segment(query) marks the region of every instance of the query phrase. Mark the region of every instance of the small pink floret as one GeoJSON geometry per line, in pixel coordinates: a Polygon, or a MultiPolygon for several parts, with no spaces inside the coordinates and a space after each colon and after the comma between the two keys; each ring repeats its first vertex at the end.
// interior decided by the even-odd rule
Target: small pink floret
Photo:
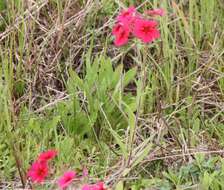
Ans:
{"type": "Polygon", "coordinates": [[[63,176],[60,177],[58,181],[58,184],[60,188],[64,190],[65,189],[71,184],[73,180],[76,176],[76,173],[72,171],[68,171],[64,173],[63,176]]]}
{"type": "Polygon", "coordinates": [[[83,173],[82,171],[83,175],[83,177],[87,177],[88,175],[88,170],[85,166],[83,169],[83,173]]]}
{"type": "Polygon", "coordinates": [[[113,29],[113,34],[115,37],[115,39],[114,44],[119,47],[119,46],[126,45],[124,44],[128,43],[130,32],[130,30],[128,26],[126,25],[117,24],[113,29]]]}
{"type": "Polygon", "coordinates": [[[123,24],[119,23],[115,24],[112,30],[112,34],[115,35],[119,33],[122,29],[123,28],[123,24]]]}
{"type": "Polygon", "coordinates": [[[134,31],[133,32],[136,37],[140,39],[145,43],[149,43],[156,39],[160,37],[160,33],[158,29],[157,28],[157,22],[153,20],[151,20],[137,19],[135,23],[134,31]]]}
{"type": "Polygon", "coordinates": [[[95,184],[85,184],[82,188],[82,190],[106,190],[106,189],[103,182],[99,182],[95,184]]]}
{"type": "Polygon", "coordinates": [[[129,7],[127,10],[122,10],[120,14],[118,15],[117,20],[117,21],[122,23],[125,24],[129,24],[133,21],[133,17],[134,18],[136,14],[136,10],[134,6],[129,7]]]}
{"type": "Polygon", "coordinates": [[[34,162],[28,172],[28,177],[30,177],[30,178],[33,182],[40,183],[44,181],[48,174],[48,166],[46,162],[41,162],[37,161],[35,162],[34,162]]]}
{"type": "Polygon", "coordinates": [[[43,161],[46,162],[52,159],[57,155],[57,151],[55,150],[48,150],[48,151],[41,153],[38,158],[39,161],[43,161]]]}
{"type": "Polygon", "coordinates": [[[156,9],[152,10],[148,10],[146,13],[152,16],[164,16],[165,14],[165,13],[164,9],[156,9]]]}

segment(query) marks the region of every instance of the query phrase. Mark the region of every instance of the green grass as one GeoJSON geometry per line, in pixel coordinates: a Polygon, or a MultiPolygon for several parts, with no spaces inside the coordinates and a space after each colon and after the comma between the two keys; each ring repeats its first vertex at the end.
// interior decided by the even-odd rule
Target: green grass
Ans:
{"type": "MultiPolygon", "coordinates": [[[[146,1],[142,0],[134,1],[104,0],[100,1],[38,0],[36,4],[18,0],[7,2],[3,0],[0,4],[0,165],[0,186],[7,184],[12,187],[15,181],[26,182],[25,175],[31,163],[41,151],[51,148],[57,149],[59,154],[54,163],[54,175],[49,178],[55,179],[68,169],[81,170],[84,165],[88,168],[93,181],[100,179],[105,180],[108,186],[115,190],[129,189],[133,190],[142,189],[203,189],[213,190],[224,189],[223,177],[224,173],[223,149],[224,143],[224,10],[223,0],[212,0],[146,1]],[[149,45],[143,45],[136,41],[119,49],[115,48],[112,42],[111,30],[115,16],[120,8],[129,6],[134,3],[142,13],[145,9],[161,7],[166,10],[166,16],[159,18],[161,35],[161,39],[149,45]]],[[[51,189],[54,185],[50,182],[39,189],[51,189]]]]}

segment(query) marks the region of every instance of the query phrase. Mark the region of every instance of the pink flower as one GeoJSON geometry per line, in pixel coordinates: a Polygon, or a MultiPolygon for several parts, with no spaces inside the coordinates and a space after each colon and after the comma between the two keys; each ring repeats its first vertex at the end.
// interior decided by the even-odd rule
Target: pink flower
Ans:
{"type": "Polygon", "coordinates": [[[92,185],[88,184],[85,184],[82,188],[82,190],[106,190],[105,186],[104,188],[104,183],[103,182],[99,182],[96,184],[90,184],[92,185]]]}
{"type": "Polygon", "coordinates": [[[59,178],[58,183],[59,187],[62,189],[66,189],[72,182],[76,175],[76,173],[72,171],[69,171],[65,172],[63,176],[59,178]]]}
{"type": "Polygon", "coordinates": [[[41,183],[41,182],[45,180],[45,179],[48,174],[48,167],[46,162],[41,162],[38,161],[34,162],[28,172],[28,177],[30,177],[33,182],[41,183]]]}
{"type": "Polygon", "coordinates": [[[123,28],[123,24],[119,23],[115,24],[115,25],[112,30],[112,34],[115,35],[119,33],[122,29],[123,28]]]}
{"type": "MultiPolygon", "coordinates": [[[[127,44],[130,36],[132,37],[134,36],[138,38],[145,43],[147,43],[151,42],[160,37],[160,33],[158,29],[157,28],[157,22],[153,20],[148,20],[144,19],[143,15],[139,14],[136,10],[134,6],[130,7],[126,10],[122,10],[120,14],[119,14],[117,18],[117,22],[113,28],[112,33],[115,37],[114,44],[119,47],[120,46],[127,44]]],[[[148,14],[153,16],[158,15],[163,16],[166,12],[162,9],[153,9],[155,10],[150,10],[146,12],[148,14]]]]}
{"type": "Polygon", "coordinates": [[[83,177],[87,177],[88,175],[88,170],[85,166],[83,169],[83,173],[82,171],[83,175],[83,177]]]}
{"type": "Polygon", "coordinates": [[[114,45],[115,44],[117,46],[121,46],[126,44],[127,42],[128,44],[128,40],[130,33],[130,29],[127,25],[123,25],[119,24],[117,25],[115,25],[114,29],[113,27],[113,32],[112,32],[115,37],[114,45]]]}
{"type": "Polygon", "coordinates": [[[45,152],[44,152],[39,155],[38,160],[41,161],[47,162],[47,161],[52,159],[57,155],[57,151],[55,150],[49,150],[45,152]]]}
{"type": "Polygon", "coordinates": [[[153,9],[155,10],[150,10],[146,11],[146,13],[152,16],[164,16],[165,14],[165,13],[164,9],[153,9]]]}
{"type": "Polygon", "coordinates": [[[151,42],[156,39],[160,37],[160,33],[156,27],[157,27],[157,22],[152,20],[137,19],[135,23],[134,31],[133,32],[136,37],[140,39],[145,43],[147,43],[151,42]]]}
{"type": "Polygon", "coordinates": [[[120,14],[118,15],[117,20],[117,21],[122,23],[124,24],[128,24],[132,23],[134,18],[136,14],[136,10],[134,6],[129,7],[127,10],[122,10],[120,14]]]}

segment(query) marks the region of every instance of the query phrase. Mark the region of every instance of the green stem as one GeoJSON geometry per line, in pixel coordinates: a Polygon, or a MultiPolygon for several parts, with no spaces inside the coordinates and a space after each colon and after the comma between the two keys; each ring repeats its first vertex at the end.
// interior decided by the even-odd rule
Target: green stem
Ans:
{"type": "Polygon", "coordinates": [[[139,56],[137,57],[142,57],[142,63],[140,66],[141,68],[140,77],[140,90],[137,90],[137,97],[136,101],[137,109],[135,119],[135,125],[133,134],[130,138],[130,149],[129,158],[127,164],[129,167],[130,165],[132,155],[133,145],[135,140],[137,125],[138,127],[138,119],[141,114],[144,113],[144,109],[145,93],[145,89],[147,77],[147,50],[148,50],[147,46],[145,46],[142,52],[142,56],[140,51],[138,52],[139,56]]]}

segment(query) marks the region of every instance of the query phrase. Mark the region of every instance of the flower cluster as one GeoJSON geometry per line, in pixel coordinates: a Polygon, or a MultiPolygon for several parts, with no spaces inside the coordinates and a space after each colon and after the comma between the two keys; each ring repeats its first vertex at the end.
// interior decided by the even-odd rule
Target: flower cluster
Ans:
{"type": "MultiPolygon", "coordinates": [[[[59,185],[60,189],[64,190],[65,189],[72,183],[75,178],[78,180],[80,179],[77,176],[76,178],[76,173],[73,171],[68,171],[64,173],[64,175],[60,177],[58,181],[58,187],[59,185]]],[[[95,184],[84,184],[81,189],[82,190],[106,190],[106,189],[103,182],[99,182],[95,184]]],[[[84,175],[83,177],[85,177],[84,175]]]]}
{"type": "Polygon", "coordinates": [[[48,151],[41,153],[38,158],[31,166],[28,172],[28,177],[34,182],[39,183],[43,182],[48,175],[49,171],[48,162],[52,159],[57,155],[57,151],[53,150],[48,150],[48,151]]]}
{"type": "MultiPolygon", "coordinates": [[[[49,150],[47,151],[42,153],[38,156],[37,160],[33,162],[29,170],[28,171],[27,176],[30,178],[32,182],[37,183],[41,183],[45,180],[49,173],[49,161],[53,159],[58,154],[56,150],[49,150]]],[[[76,175],[76,172],[72,171],[67,171],[58,179],[57,183],[60,189],[65,190],[75,179],[79,179],[76,175]]],[[[81,189],[82,190],[106,190],[106,189],[103,182],[99,182],[95,184],[84,184],[81,189]]],[[[83,170],[83,174],[81,178],[89,176],[88,175],[88,171],[85,167],[83,170]]]]}
{"type": "MultiPolygon", "coordinates": [[[[117,46],[121,46],[127,44],[130,37],[131,36],[133,36],[139,39],[143,42],[145,43],[149,43],[160,37],[160,33],[157,27],[158,25],[157,21],[152,19],[149,20],[144,18],[142,14],[138,13],[135,8],[136,7],[130,7],[126,10],[122,10],[116,19],[116,23],[112,30],[112,35],[116,36],[115,37],[114,44],[117,46]]],[[[164,14],[164,10],[162,9],[157,9],[153,10],[149,10],[145,13],[151,16],[163,16],[164,14]]]]}

